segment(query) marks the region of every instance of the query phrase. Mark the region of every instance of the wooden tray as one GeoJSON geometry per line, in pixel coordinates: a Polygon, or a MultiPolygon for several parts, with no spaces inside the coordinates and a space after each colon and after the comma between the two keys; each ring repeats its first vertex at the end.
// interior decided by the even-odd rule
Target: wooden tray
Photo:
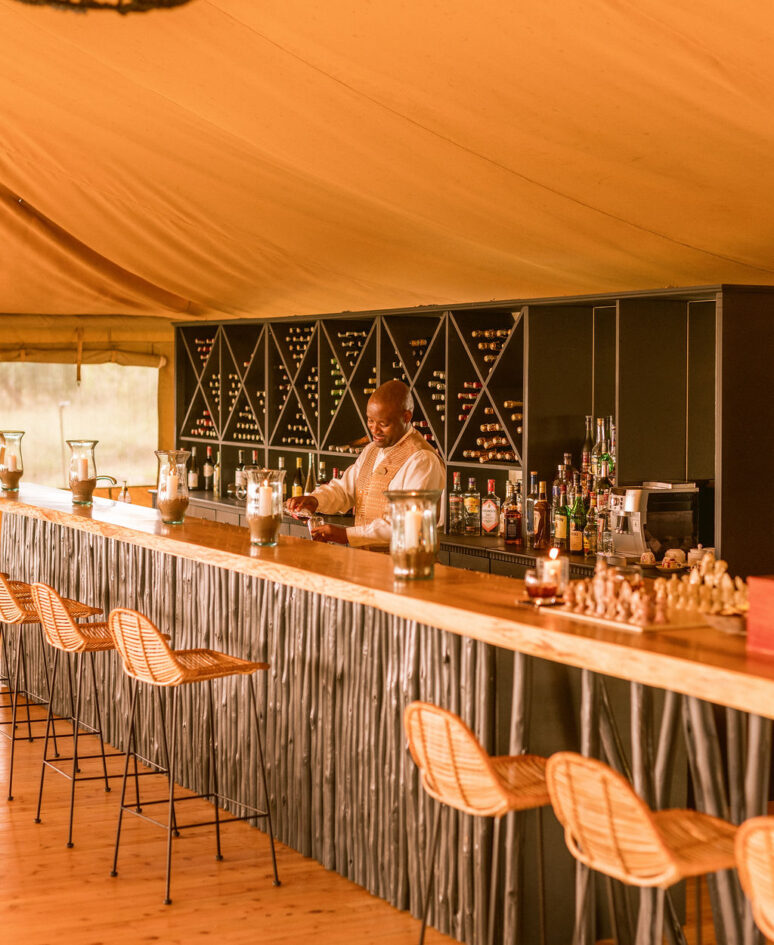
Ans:
{"type": "Polygon", "coordinates": [[[599,624],[613,628],[638,633],[664,631],[700,627],[704,627],[708,625],[705,615],[695,611],[670,611],[670,622],[666,624],[658,624],[650,623],[645,625],[629,623],[624,621],[599,617],[592,615],[573,612],[562,607],[551,607],[550,612],[551,616],[558,616],[570,619],[599,624]]]}

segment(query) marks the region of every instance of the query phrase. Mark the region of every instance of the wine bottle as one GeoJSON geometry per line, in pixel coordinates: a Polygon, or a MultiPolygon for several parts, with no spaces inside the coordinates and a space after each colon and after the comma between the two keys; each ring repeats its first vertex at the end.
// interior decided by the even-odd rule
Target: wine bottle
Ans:
{"type": "Polygon", "coordinates": [[[507,479],[505,487],[505,496],[501,510],[498,532],[499,537],[504,538],[505,530],[505,511],[511,500],[514,489],[514,483],[507,479]]]}
{"type": "Polygon", "coordinates": [[[583,553],[583,537],[585,525],[585,511],[582,494],[578,491],[573,493],[573,500],[572,505],[568,504],[569,534],[569,549],[571,553],[583,553]]]}
{"type": "Polygon", "coordinates": [[[481,532],[481,507],[480,494],[477,489],[476,478],[470,477],[468,481],[468,491],[463,495],[465,532],[466,536],[480,536],[481,532]]]}
{"type": "Polygon", "coordinates": [[[582,445],[581,456],[581,472],[584,476],[588,476],[590,472],[591,460],[591,452],[593,447],[592,428],[592,416],[588,414],[585,418],[585,437],[582,445]]]}
{"type": "Polygon", "coordinates": [[[319,486],[326,484],[328,480],[326,465],[326,461],[322,460],[319,463],[319,472],[317,484],[319,486]]]}
{"type": "Polygon", "coordinates": [[[193,445],[191,452],[190,464],[187,475],[188,489],[192,491],[199,489],[200,472],[197,454],[197,447],[193,445]]]}
{"type": "Polygon", "coordinates": [[[218,498],[222,497],[222,471],[220,455],[220,451],[217,451],[213,471],[213,491],[214,497],[218,498]]]}
{"type": "Polygon", "coordinates": [[[203,467],[203,487],[205,491],[213,491],[213,483],[214,465],[212,457],[212,447],[208,446],[206,448],[206,458],[203,467]]]}
{"type": "Polygon", "coordinates": [[[605,422],[604,418],[597,418],[596,422],[597,426],[596,440],[592,448],[591,452],[590,473],[596,479],[599,475],[599,464],[603,458],[603,454],[607,452],[607,445],[605,441],[605,422]]]}
{"type": "Polygon", "coordinates": [[[538,498],[534,505],[533,513],[534,519],[534,531],[533,548],[536,550],[545,550],[549,548],[550,544],[550,508],[546,496],[546,481],[540,481],[538,494],[538,498]]]}
{"type": "Polygon", "coordinates": [[[527,541],[529,547],[533,549],[534,545],[535,528],[534,513],[535,505],[539,498],[538,487],[538,475],[537,471],[530,471],[529,476],[529,491],[526,498],[525,510],[527,541]]]}
{"type": "Polygon", "coordinates": [[[291,493],[293,497],[302,496],[304,492],[303,461],[301,457],[296,457],[296,468],[291,493]]]}
{"type": "MultiPolygon", "coordinates": [[[[282,497],[283,505],[288,496],[288,483],[286,475],[282,480],[282,497]]],[[[283,456],[277,458],[277,465],[279,470],[285,470],[285,460],[283,456]]],[[[257,465],[257,451],[253,449],[253,465],[257,465]]]]}
{"type": "Polygon", "coordinates": [[[244,450],[238,450],[238,462],[235,470],[234,481],[235,489],[237,497],[242,498],[246,495],[246,482],[244,458],[244,450]]]}
{"type": "Polygon", "coordinates": [[[568,521],[566,491],[566,487],[563,483],[560,487],[559,495],[555,499],[553,507],[553,546],[566,551],[568,542],[568,521]]]}
{"type": "Polygon", "coordinates": [[[489,479],[487,483],[487,494],[481,504],[481,522],[482,532],[487,535],[496,535],[499,529],[500,513],[500,499],[495,493],[495,479],[489,479]]]}

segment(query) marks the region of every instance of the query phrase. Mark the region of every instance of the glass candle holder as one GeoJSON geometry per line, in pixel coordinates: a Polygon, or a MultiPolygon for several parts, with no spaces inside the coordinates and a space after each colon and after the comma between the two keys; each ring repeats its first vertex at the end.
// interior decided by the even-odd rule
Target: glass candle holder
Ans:
{"type": "Polygon", "coordinates": [[[1,431],[0,436],[0,490],[7,492],[19,492],[19,482],[23,474],[23,462],[21,448],[21,440],[24,435],[24,431],[1,431]]]}
{"type": "Polygon", "coordinates": [[[97,479],[94,451],[98,441],[94,440],[66,440],[67,444],[71,449],[69,480],[73,504],[91,506],[97,479]]]}
{"type": "Polygon", "coordinates": [[[536,572],[537,584],[546,588],[551,587],[555,588],[553,595],[545,594],[541,596],[557,596],[562,595],[569,579],[569,558],[557,554],[552,556],[550,552],[547,557],[540,557],[536,559],[536,572]]]}
{"type": "Polygon", "coordinates": [[[392,490],[385,493],[390,504],[388,518],[392,527],[390,550],[395,578],[400,580],[432,578],[434,571],[434,566],[438,550],[438,504],[441,494],[439,490],[392,490]]]}
{"type": "Polygon", "coordinates": [[[255,466],[245,467],[244,472],[247,484],[246,512],[251,544],[262,546],[277,546],[282,518],[284,469],[274,470],[255,466]]]}
{"type": "Polygon", "coordinates": [[[158,461],[157,500],[157,507],[161,515],[161,519],[164,524],[183,524],[189,501],[187,478],[187,463],[191,451],[183,450],[172,450],[170,451],[155,451],[158,461]]]}

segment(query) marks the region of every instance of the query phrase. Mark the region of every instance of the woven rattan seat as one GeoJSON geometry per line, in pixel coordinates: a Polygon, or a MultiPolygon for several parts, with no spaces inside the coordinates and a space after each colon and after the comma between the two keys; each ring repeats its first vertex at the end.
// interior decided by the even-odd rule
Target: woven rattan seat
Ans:
{"type": "Polygon", "coordinates": [[[254,673],[270,669],[267,663],[251,661],[206,648],[174,650],[169,646],[168,639],[145,615],[131,609],[117,608],[109,614],[109,629],[122,658],[125,674],[130,678],[131,698],[125,743],[127,749],[112,874],[116,876],[123,815],[129,811],[166,828],[167,840],[165,904],[171,904],[170,891],[172,836],[185,829],[214,824],[216,839],[216,858],[221,859],[219,804],[237,803],[219,793],[214,712],[213,681],[235,675],[246,677],[257,743],[259,768],[266,808],[258,808],[239,802],[244,814],[232,817],[230,821],[266,818],[270,843],[275,885],[279,885],[267,778],[260,730],[258,706],[254,673]],[[209,753],[208,791],[183,798],[212,800],[214,807],[214,821],[180,824],[176,816],[175,784],[178,744],[178,686],[204,682],[207,697],[209,734],[204,743],[209,753]],[[142,813],[142,807],[163,803],[159,800],[141,800],[137,775],[135,721],[139,683],[154,687],[161,725],[161,739],[164,755],[164,766],[145,760],[156,772],[167,775],[169,792],[167,820],[165,824],[142,813]],[[136,803],[128,804],[126,796],[130,757],[135,757],[134,771],[136,803]],[[167,735],[162,688],[168,688],[170,738],[167,735]]]}
{"type": "MultiPolygon", "coordinates": [[[[412,702],[404,712],[404,724],[411,754],[420,771],[423,786],[427,793],[441,804],[471,815],[496,818],[492,854],[493,863],[489,913],[489,942],[494,939],[494,913],[499,855],[499,820],[508,812],[537,809],[539,841],[542,847],[542,833],[540,829],[539,808],[549,803],[545,777],[546,759],[535,755],[491,756],[484,750],[469,727],[455,714],[428,703],[412,702]]],[[[431,895],[439,834],[441,806],[435,818],[419,943],[423,944],[431,895]]],[[[541,930],[544,926],[544,917],[541,913],[541,930]]]]}
{"type": "Polygon", "coordinates": [[[589,867],[630,885],[665,889],[681,879],[734,867],[734,839],[737,828],[722,820],[696,811],[676,809],[654,812],[639,798],[627,780],[600,761],[569,752],[560,752],[549,759],[546,773],[549,793],[556,816],[564,828],[567,846],[575,857],[589,867]]]}
{"type": "Polygon", "coordinates": [[[737,833],[735,845],[736,862],[740,880],[745,893],[751,903],[755,922],[768,939],[774,939],[774,816],[751,818],[741,825],[737,833]]]}
{"type": "MultiPolygon", "coordinates": [[[[14,625],[36,624],[41,622],[31,594],[31,585],[22,582],[12,581],[8,579],[7,575],[0,573],[0,621],[14,625]]],[[[101,608],[95,608],[67,598],[60,598],[67,611],[73,618],[80,619],[98,615],[102,613],[101,608]]]]}
{"type": "Polygon", "coordinates": [[[168,637],[160,632],[145,615],[129,609],[118,608],[112,611],[109,618],[110,629],[122,658],[126,674],[139,681],[158,686],[173,686],[216,679],[237,674],[249,675],[260,670],[268,670],[268,664],[248,661],[234,656],[207,649],[172,650],[167,642],[168,637]]]}
{"type": "MultiPolygon", "coordinates": [[[[31,586],[32,601],[39,620],[42,624],[47,641],[51,646],[70,652],[90,652],[116,649],[107,622],[84,623],[78,624],[73,618],[73,608],[52,588],[45,584],[37,583],[31,586]]],[[[102,612],[92,608],[85,608],[93,614],[102,612]]]]}

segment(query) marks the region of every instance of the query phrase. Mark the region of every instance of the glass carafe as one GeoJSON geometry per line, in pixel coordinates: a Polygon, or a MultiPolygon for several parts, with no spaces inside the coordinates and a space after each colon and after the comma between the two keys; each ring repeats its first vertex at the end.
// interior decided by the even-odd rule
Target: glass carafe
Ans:
{"type": "Polygon", "coordinates": [[[432,578],[438,550],[438,504],[441,494],[439,490],[392,490],[385,493],[390,505],[388,517],[392,528],[390,548],[395,579],[409,579],[432,578]]]}
{"type": "Polygon", "coordinates": [[[72,494],[73,505],[91,506],[93,502],[93,493],[98,480],[105,480],[116,486],[116,481],[112,476],[106,475],[98,476],[96,470],[94,451],[99,440],[66,440],[71,451],[69,473],[69,484],[72,494]]]}
{"type": "Polygon", "coordinates": [[[23,462],[21,448],[21,440],[24,435],[24,431],[0,431],[0,489],[7,492],[19,492],[19,481],[23,474],[23,462]]]}
{"type": "Polygon", "coordinates": [[[189,501],[187,478],[187,462],[191,454],[189,450],[176,450],[164,451],[155,451],[158,460],[157,505],[163,524],[183,524],[189,501]]]}
{"type": "Polygon", "coordinates": [[[246,512],[251,544],[263,546],[272,546],[277,545],[282,516],[283,502],[283,485],[286,469],[269,469],[256,466],[247,466],[244,471],[247,487],[246,512]]]}

